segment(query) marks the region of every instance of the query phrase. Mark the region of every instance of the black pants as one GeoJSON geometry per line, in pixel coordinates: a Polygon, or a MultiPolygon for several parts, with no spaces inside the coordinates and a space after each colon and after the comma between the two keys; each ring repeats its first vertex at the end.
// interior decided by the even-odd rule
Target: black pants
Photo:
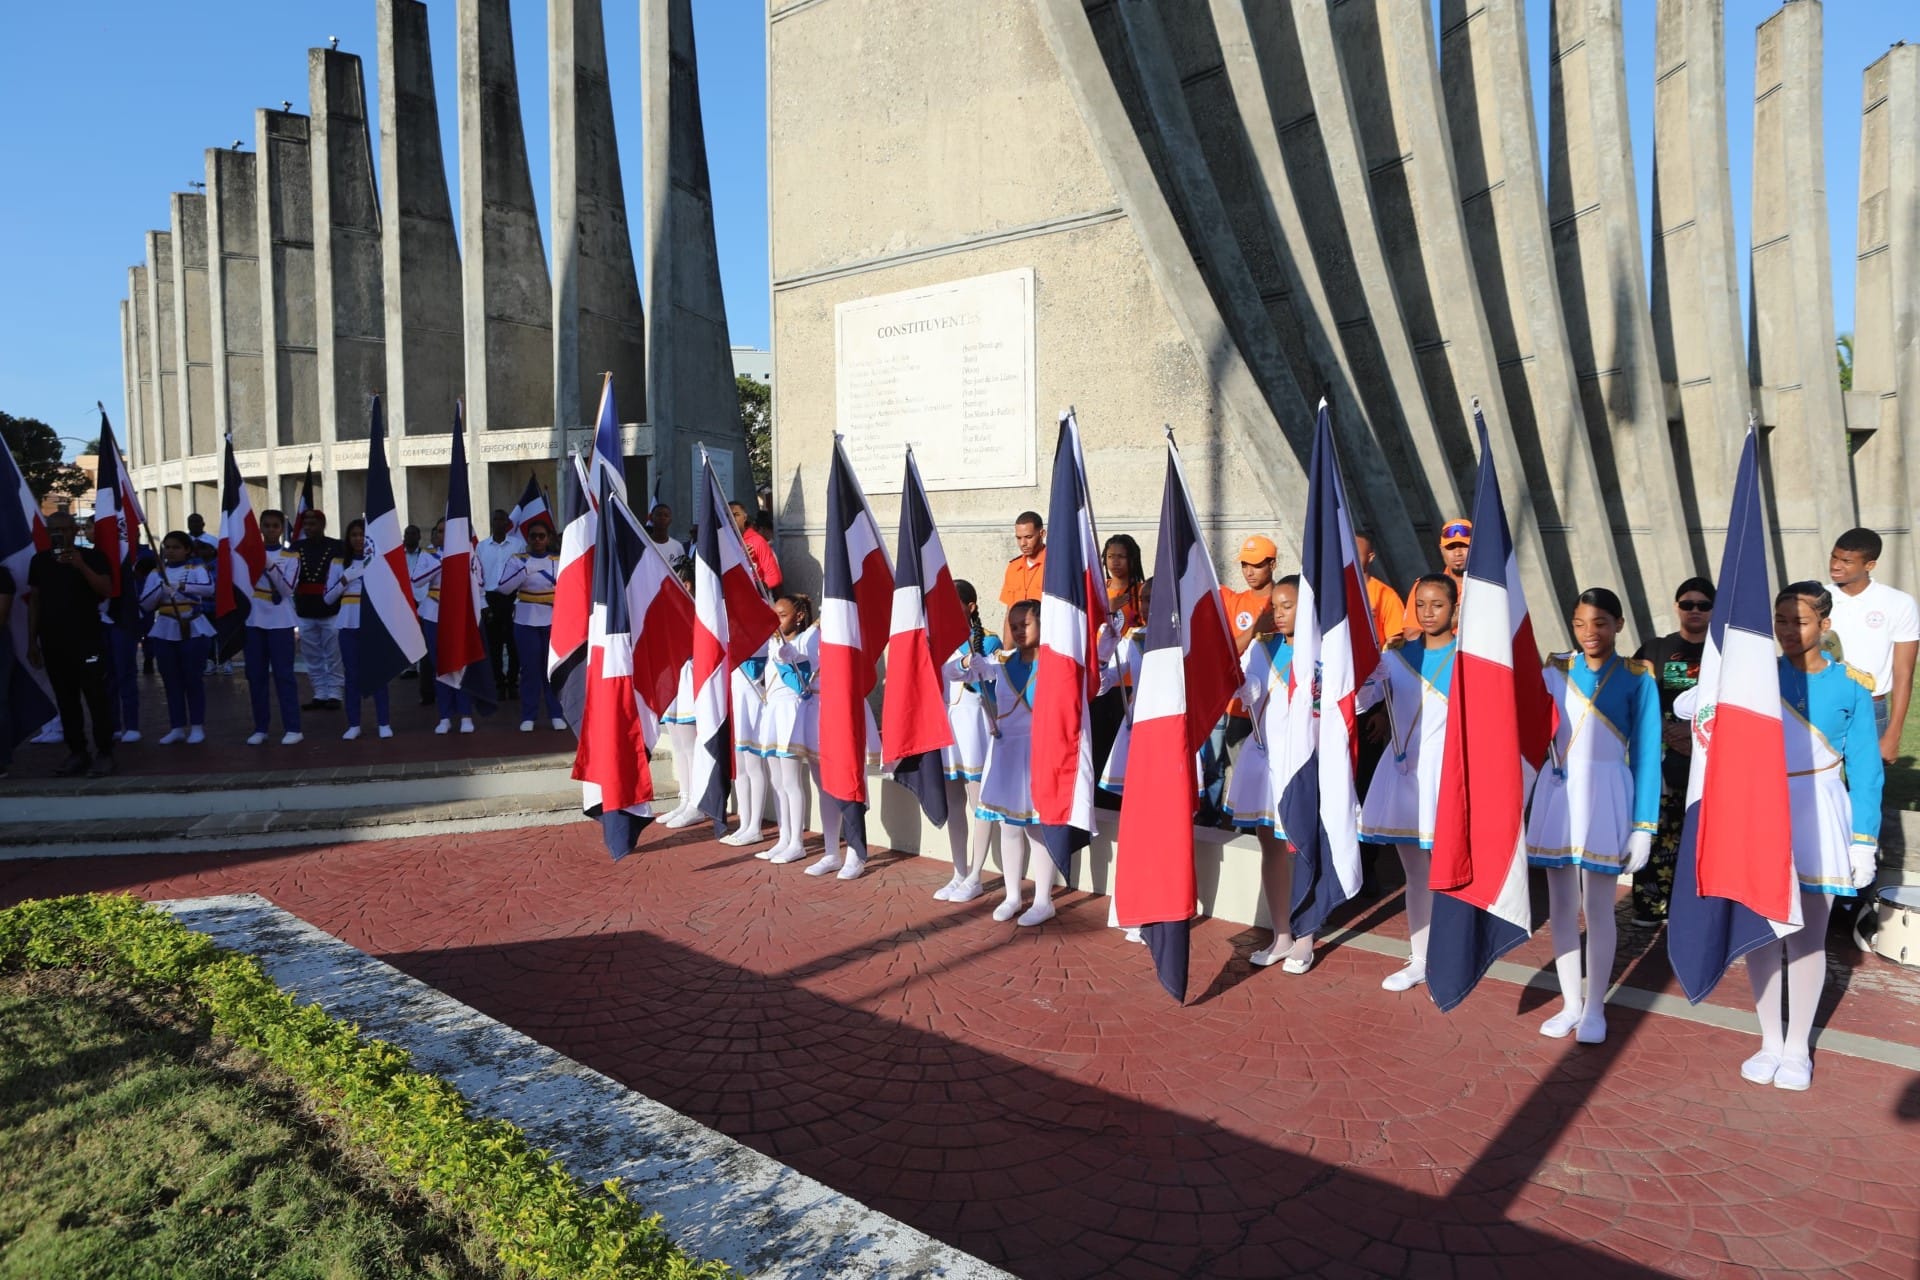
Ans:
{"type": "Polygon", "coordinates": [[[488,658],[494,677],[496,691],[503,695],[516,688],[519,674],[519,662],[512,639],[515,598],[512,594],[486,592],[483,622],[488,658]]]}
{"type": "Polygon", "coordinates": [[[110,660],[104,651],[89,655],[57,641],[42,640],[45,666],[62,722],[66,745],[74,755],[88,756],[86,716],[91,718],[95,755],[112,756],[114,719],[109,690],[108,676],[110,660]]]}

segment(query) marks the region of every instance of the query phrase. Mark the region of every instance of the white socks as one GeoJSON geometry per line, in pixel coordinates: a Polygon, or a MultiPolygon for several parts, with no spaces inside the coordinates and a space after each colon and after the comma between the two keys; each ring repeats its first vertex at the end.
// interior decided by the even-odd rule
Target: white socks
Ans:
{"type": "Polygon", "coordinates": [[[1812,1026],[1826,978],[1825,933],[1832,901],[1826,894],[1801,893],[1803,927],[1778,944],[1769,944],[1747,953],[1746,963],[1762,1037],[1761,1051],[1742,1064],[1741,1075],[1749,1081],[1792,1091],[1808,1090],[1812,1077],[1810,1042],[1812,1026]]]}
{"type": "Polygon", "coordinates": [[[1541,1035],[1560,1039],[1574,1032],[1579,1043],[1598,1044],[1607,1036],[1604,1006],[1617,942],[1617,925],[1614,914],[1615,877],[1570,867],[1547,870],[1551,938],[1555,953],[1555,965],[1564,1007],[1541,1026],[1541,1035]],[[1580,919],[1584,909],[1586,924],[1584,980],[1580,919]]]}
{"type": "Polygon", "coordinates": [[[805,764],[796,758],[774,758],[769,761],[773,775],[772,779],[779,834],[778,840],[767,856],[770,861],[791,850],[797,858],[803,850],[806,829],[808,795],[805,764]]]}

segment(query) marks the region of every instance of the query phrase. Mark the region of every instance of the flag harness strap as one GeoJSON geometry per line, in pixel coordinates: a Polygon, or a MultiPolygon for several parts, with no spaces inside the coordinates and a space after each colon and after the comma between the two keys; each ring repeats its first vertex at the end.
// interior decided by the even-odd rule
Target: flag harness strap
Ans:
{"type": "MultiPolygon", "coordinates": [[[[1591,697],[1582,696],[1584,705],[1581,716],[1570,731],[1565,752],[1554,750],[1559,759],[1553,770],[1556,776],[1564,780],[1566,776],[1566,762],[1575,743],[1589,721],[1597,715],[1604,720],[1604,714],[1599,713],[1597,704],[1602,692],[1611,678],[1624,664],[1618,663],[1617,655],[1610,655],[1607,668],[1599,680],[1591,697]]],[[[1568,687],[1578,692],[1569,678],[1568,687]]]]}
{"type": "MultiPolygon", "coordinates": [[[[1425,699],[1423,694],[1407,727],[1406,734],[1395,743],[1395,758],[1397,763],[1404,763],[1424,710],[1425,699]]],[[[1438,694],[1438,686],[1431,681],[1402,654],[1402,659],[1424,686],[1432,688],[1438,694]]],[[[1392,711],[1392,699],[1390,695],[1383,699],[1388,719],[1390,738],[1395,734],[1392,711]]],[[[1450,671],[1457,657],[1457,649],[1448,656],[1445,669],[1450,671]]]]}

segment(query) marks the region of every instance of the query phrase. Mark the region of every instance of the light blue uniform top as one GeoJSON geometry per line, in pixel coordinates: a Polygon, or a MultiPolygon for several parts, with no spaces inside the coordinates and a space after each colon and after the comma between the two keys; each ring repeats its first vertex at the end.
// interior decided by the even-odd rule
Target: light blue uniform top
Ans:
{"type": "Polygon", "coordinates": [[[1779,678],[1782,701],[1806,719],[1844,763],[1844,777],[1851,805],[1852,843],[1877,844],[1880,835],[1884,774],[1870,689],[1853,667],[1830,660],[1824,670],[1810,676],[1796,669],[1783,656],[1779,661],[1779,678]]]}
{"type": "Polygon", "coordinates": [[[1578,651],[1568,655],[1555,655],[1571,687],[1593,704],[1593,711],[1606,719],[1619,733],[1626,746],[1627,762],[1633,778],[1632,822],[1634,831],[1657,831],[1662,782],[1661,767],[1662,754],[1661,713],[1657,683],[1648,664],[1613,654],[1595,671],[1578,651]]]}

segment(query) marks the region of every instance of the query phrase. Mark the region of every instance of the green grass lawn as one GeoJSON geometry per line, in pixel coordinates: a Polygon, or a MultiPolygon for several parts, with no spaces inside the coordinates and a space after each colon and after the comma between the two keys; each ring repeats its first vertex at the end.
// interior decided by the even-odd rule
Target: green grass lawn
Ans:
{"type": "Polygon", "coordinates": [[[343,1280],[383,1277],[486,1277],[503,1275],[476,1234],[393,1184],[377,1166],[337,1147],[326,1129],[253,1056],[213,1043],[188,1017],[62,973],[0,977],[0,1278],[26,1280],[143,1277],[189,1280],[261,1277],[343,1280]]]}
{"type": "Polygon", "coordinates": [[[1920,809],[1920,707],[1910,712],[1903,728],[1900,758],[1887,770],[1884,795],[1885,808],[1920,809]]]}

